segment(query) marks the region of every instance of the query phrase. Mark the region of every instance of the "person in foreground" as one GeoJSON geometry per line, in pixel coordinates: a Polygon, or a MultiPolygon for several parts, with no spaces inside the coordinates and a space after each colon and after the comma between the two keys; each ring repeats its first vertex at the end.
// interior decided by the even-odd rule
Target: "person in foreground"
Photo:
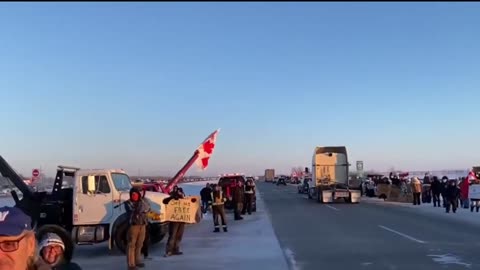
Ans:
{"type": "Polygon", "coordinates": [[[0,207],[0,270],[48,270],[53,269],[36,255],[36,243],[35,234],[31,227],[31,218],[18,208],[14,207],[0,207]]]}
{"type": "MultiPolygon", "coordinates": [[[[166,248],[165,257],[168,257],[174,255],[181,255],[184,253],[180,251],[179,245],[183,237],[184,230],[185,224],[184,222],[169,222],[169,235],[166,248]]],[[[176,200],[183,199],[185,196],[182,189],[175,186],[170,194],[170,197],[164,199],[162,203],[167,204],[172,200],[176,200]]]]}
{"type": "Polygon", "coordinates": [[[44,262],[50,265],[52,270],[81,270],[81,267],[75,263],[65,259],[64,255],[65,247],[64,243],[60,237],[56,234],[52,233],[47,233],[40,243],[40,255],[44,262]]]}
{"type": "Polygon", "coordinates": [[[142,261],[141,251],[145,240],[146,228],[148,221],[147,215],[150,210],[150,206],[146,204],[144,200],[141,198],[141,194],[139,190],[133,187],[130,191],[130,196],[129,200],[125,204],[125,209],[127,214],[129,218],[129,227],[127,235],[127,259],[128,269],[133,270],[137,269],[137,267],[145,267],[145,265],[142,261]]]}

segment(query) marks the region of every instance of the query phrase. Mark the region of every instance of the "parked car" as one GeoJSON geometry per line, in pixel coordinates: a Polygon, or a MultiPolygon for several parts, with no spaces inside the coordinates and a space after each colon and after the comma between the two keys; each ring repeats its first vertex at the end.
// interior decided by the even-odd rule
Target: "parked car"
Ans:
{"type": "Polygon", "coordinates": [[[286,180],[285,178],[281,177],[281,179],[280,177],[276,183],[277,186],[281,184],[286,186],[287,185],[286,180]]]}

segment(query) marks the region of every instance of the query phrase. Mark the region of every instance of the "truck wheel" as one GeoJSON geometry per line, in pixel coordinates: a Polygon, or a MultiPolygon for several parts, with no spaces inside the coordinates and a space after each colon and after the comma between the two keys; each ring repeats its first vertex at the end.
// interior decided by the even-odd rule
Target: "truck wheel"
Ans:
{"type": "Polygon", "coordinates": [[[114,229],[113,236],[115,245],[121,252],[125,254],[126,253],[127,245],[127,235],[129,224],[128,225],[128,220],[125,220],[116,225],[114,229]]]}
{"type": "Polygon", "coordinates": [[[323,201],[322,198],[322,193],[319,189],[319,191],[317,191],[317,202],[320,203],[323,201]]]}
{"type": "Polygon", "coordinates": [[[65,246],[64,256],[66,261],[71,261],[71,260],[73,256],[75,246],[71,237],[71,233],[67,232],[63,227],[56,225],[50,224],[48,225],[44,225],[39,228],[36,232],[36,238],[39,243],[40,243],[47,233],[52,233],[58,235],[62,240],[65,246]]]}

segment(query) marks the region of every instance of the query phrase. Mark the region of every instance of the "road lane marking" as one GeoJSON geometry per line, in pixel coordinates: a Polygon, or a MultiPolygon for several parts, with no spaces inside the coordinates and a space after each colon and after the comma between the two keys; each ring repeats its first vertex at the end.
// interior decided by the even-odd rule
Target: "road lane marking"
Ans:
{"type": "Polygon", "coordinates": [[[418,243],[425,244],[426,242],[413,237],[408,235],[392,229],[382,225],[378,225],[379,227],[383,229],[391,232],[401,236],[410,240],[418,243]]]}
{"type": "Polygon", "coordinates": [[[290,264],[291,268],[291,270],[299,270],[301,269],[297,263],[295,259],[294,254],[292,250],[288,248],[284,248],[284,252],[289,264],[290,264]]]}
{"type": "Polygon", "coordinates": [[[442,254],[440,255],[427,255],[428,257],[432,257],[433,261],[443,265],[450,264],[454,264],[464,266],[467,268],[470,268],[471,264],[469,263],[462,262],[461,258],[458,257],[452,254],[442,254]]]}
{"type": "Polygon", "coordinates": [[[340,211],[341,210],[337,208],[330,205],[324,205],[327,207],[331,209],[336,211],[340,211]]]}

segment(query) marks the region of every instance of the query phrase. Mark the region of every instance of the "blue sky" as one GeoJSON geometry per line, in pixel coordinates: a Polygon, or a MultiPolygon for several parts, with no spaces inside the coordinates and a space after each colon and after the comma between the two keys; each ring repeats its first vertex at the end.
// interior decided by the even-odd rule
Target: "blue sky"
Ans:
{"type": "Polygon", "coordinates": [[[188,158],[204,137],[217,128],[222,128],[210,168],[203,174],[214,175],[227,172],[262,173],[265,168],[275,168],[281,172],[289,172],[291,167],[310,165],[314,147],[318,145],[347,145],[351,161],[364,160],[366,169],[386,170],[392,167],[409,170],[428,169],[467,168],[478,164],[478,133],[480,70],[480,3],[51,3],[1,3],[0,8],[0,88],[1,154],[19,171],[29,175],[32,168],[41,166],[51,175],[58,164],[86,167],[119,167],[135,173],[174,174],[188,158]]]}

